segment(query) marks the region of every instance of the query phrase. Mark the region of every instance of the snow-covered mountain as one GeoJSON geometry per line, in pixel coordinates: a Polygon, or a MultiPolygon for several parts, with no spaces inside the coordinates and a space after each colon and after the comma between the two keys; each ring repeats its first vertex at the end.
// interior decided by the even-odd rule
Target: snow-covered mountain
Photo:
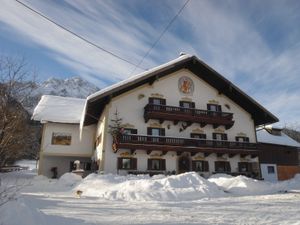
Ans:
{"type": "Polygon", "coordinates": [[[84,80],[80,77],[74,77],[69,78],[65,79],[51,78],[41,83],[37,83],[35,88],[31,94],[31,95],[25,107],[26,107],[28,111],[32,112],[35,106],[36,106],[42,95],[54,95],[68,97],[85,98],[89,95],[99,90],[99,88],[85,80],[84,80]]]}

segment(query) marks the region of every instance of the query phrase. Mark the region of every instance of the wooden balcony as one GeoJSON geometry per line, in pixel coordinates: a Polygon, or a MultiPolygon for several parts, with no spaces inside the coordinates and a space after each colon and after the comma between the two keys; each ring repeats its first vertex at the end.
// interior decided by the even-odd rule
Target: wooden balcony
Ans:
{"type": "Polygon", "coordinates": [[[135,135],[120,135],[118,142],[118,148],[121,148],[135,150],[147,150],[147,152],[155,150],[161,151],[165,154],[169,151],[175,151],[180,154],[183,152],[190,152],[193,154],[200,152],[211,154],[211,153],[228,154],[234,155],[236,154],[253,155],[257,156],[257,147],[256,143],[240,142],[221,141],[213,140],[196,139],[188,138],[162,137],[164,136],[155,137],[157,136],[135,135]]]}
{"type": "Polygon", "coordinates": [[[144,108],[144,118],[146,123],[150,119],[157,119],[161,123],[166,120],[173,121],[175,125],[180,121],[186,122],[188,126],[194,123],[199,123],[201,127],[207,126],[205,125],[210,124],[215,128],[222,125],[227,129],[231,128],[234,124],[233,117],[232,113],[210,111],[191,108],[187,108],[172,106],[163,105],[147,104],[144,108]]]}

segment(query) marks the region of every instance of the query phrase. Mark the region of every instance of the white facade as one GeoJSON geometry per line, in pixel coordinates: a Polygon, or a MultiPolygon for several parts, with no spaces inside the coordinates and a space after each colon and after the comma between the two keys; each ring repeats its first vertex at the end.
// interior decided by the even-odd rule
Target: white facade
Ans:
{"type": "Polygon", "coordinates": [[[80,133],[79,124],[53,123],[43,123],[43,130],[41,147],[40,156],[39,169],[39,173],[49,177],[53,177],[53,173],[52,173],[50,168],[57,167],[58,176],[70,171],[70,163],[76,160],[80,160],[82,162],[91,162],[91,160],[94,148],[94,139],[95,125],[85,127],[82,133],[82,137],[80,139],[80,133]],[[58,133],[69,134],[71,137],[71,145],[66,145],[52,144],[52,138],[54,133],[58,133]]]}
{"type": "Polygon", "coordinates": [[[195,167],[197,161],[203,168],[201,175],[208,176],[216,172],[217,163],[224,165],[227,172],[236,173],[241,172],[241,167],[246,164],[259,171],[257,154],[251,154],[257,151],[243,151],[242,147],[235,152],[229,147],[221,150],[211,146],[207,149],[196,148],[195,146],[185,145],[179,150],[170,144],[164,152],[164,145],[144,145],[137,148],[135,143],[118,148],[118,138],[114,138],[108,132],[117,111],[122,121],[122,127],[126,129],[134,129],[137,135],[149,135],[149,128],[159,128],[164,133],[159,136],[180,139],[191,140],[191,133],[206,134],[206,141],[216,139],[216,134],[226,137],[225,142],[236,142],[236,137],[241,137],[245,142],[256,143],[255,125],[277,120],[278,119],[240,90],[206,65],[195,56],[184,55],[172,61],[113,85],[91,95],[86,100],[64,99],[60,97],[53,98],[49,96],[43,98],[35,110],[33,117],[44,123],[41,151],[40,174],[48,174],[50,168],[56,166],[62,171],[67,170],[69,162],[76,158],[91,159],[97,163],[99,170],[105,173],[117,173],[121,174],[134,173],[150,173],[152,163],[159,163],[159,168],[153,172],[164,173],[178,173],[191,170],[195,167]],[[181,101],[189,102],[196,106],[191,108],[207,111],[208,104],[212,104],[224,113],[232,113],[234,124],[228,127],[212,122],[201,124],[194,122],[190,124],[180,121],[150,119],[145,122],[144,113],[144,108],[149,102],[149,98],[164,99],[165,105],[179,107],[181,101]],[[52,138],[54,132],[68,133],[72,135],[72,141],[70,145],[53,145],[52,138]],[[193,91],[183,92],[179,84],[183,78],[192,83],[193,91]],[[204,68],[196,70],[197,75],[191,72],[191,65],[204,66],[211,74],[199,74],[204,68]],[[220,85],[225,89],[218,90],[202,79],[215,79],[214,87],[220,85]],[[222,93],[224,90],[228,92],[238,95],[229,97],[222,93]],[[127,168],[120,167],[120,163],[131,165],[127,168]],[[182,169],[182,163],[187,167],[186,171],[182,169]],[[76,112],[72,110],[72,104],[75,105],[76,112]],[[248,104],[241,107],[243,100],[248,104]],[[253,114],[253,108],[259,112],[253,114]],[[194,151],[190,151],[189,147],[194,147],[194,151]],[[57,107],[51,107],[57,103],[57,107]]]}
{"type": "MultiPolygon", "coordinates": [[[[147,127],[158,127],[165,128],[165,136],[173,137],[190,138],[190,133],[201,130],[206,135],[208,140],[213,140],[212,133],[217,132],[227,133],[228,137],[228,141],[235,141],[235,137],[242,134],[249,138],[250,142],[256,143],[255,128],[254,121],[252,120],[251,115],[234,102],[227,97],[221,94],[215,89],[188,70],[181,70],[164,77],[155,82],[151,85],[147,84],[136,88],[125,93],[111,100],[103,113],[97,128],[97,133],[102,133],[105,122],[109,124],[114,117],[115,112],[118,111],[119,115],[123,120],[124,126],[137,129],[139,135],[147,135],[147,127]],[[160,125],[157,120],[149,120],[146,124],[143,115],[145,106],[148,102],[149,97],[154,97],[159,95],[166,100],[166,105],[175,106],[179,106],[179,101],[186,100],[194,102],[197,109],[207,110],[207,104],[213,102],[222,106],[222,111],[233,113],[233,119],[235,122],[232,128],[226,130],[224,125],[214,129],[212,125],[207,125],[201,129],[199,123],[194,123],[182,132],[179,131],[182,124],[180,121],[176,126],[172,121],[165,121],[160,125]],[[192,79],[194,83],[194,93],[191,95],[186,95],[181,93],[178,88],[178,81],[183,75],[192,79]],[[103,117],[107,118],[103,123],[103,117]],[[229,110],[225,105],[229,106],[229,110]]],[[[176,153],[171,151],[163,156],[159,156],[161,151],[154,151],[148,156],[145,151],[135,151],[134,155],[131,155],[128,150],[120,149],[116,154],[112,150],[112,137],[105,132],[103,143],[96,148],[101,152],[101,147],[103,153],[102,157],[98,154],[103,162],[102,169],[107,173],[126,173],[126,171],[119,171],[117,168],[117,161],[118,157],[127,156],[137,158],[137,171],[147,171],[147,158],[161,158],[166,159],[166,171],[170,172],[174,171],[178,171],[178,157],[176,153]]],[[[205,157],[200,153],[190,159],[205,160],[209,162],[209,172],[203,174],[208,175],[215,172],[214,166],[214,162],[218,160],[223,161],[230,161],[232,172],[238,172],[238,162],[258,162],[258,158],[245,157],[241,158],[239,154],[231,158],[226,153],[220,160],[215,153],[205,157]]]]}

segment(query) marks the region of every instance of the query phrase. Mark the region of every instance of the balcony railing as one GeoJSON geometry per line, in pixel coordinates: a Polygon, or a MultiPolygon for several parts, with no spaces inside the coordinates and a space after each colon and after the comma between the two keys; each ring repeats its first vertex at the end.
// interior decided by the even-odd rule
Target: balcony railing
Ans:
{"type": "Polygon", "coordinates": [[[233,114],[225,112],[220,112],[190,108],[178,107],[174,106],[162,105],[151,104],[147,104],[144,109],[144,118],[146,122],[150,119],[158,119],[161,123],[165,120],[169,120],[174,121],[175,124],[180,121],[183,121],[189,123],[200,123],[201,127],[203,127],[208,124],[212,124],[215,128],[223,124],[227,130],[232,127],[234,123],[233,118],[233,114]]]}
{"type": "Polygon", "coordinates": [[[135,135],[120,135],[119,142],[121,148],[123,144],[133,144],[130,146],[134,147],[134,144],[137,144],[143,148],[143,146],[152,145],[163,146],[161,147],[168,146],[179,146],[183,147],[187,149],[192,147],[197,148],[209,148],[236,149],[243,150],[241,149],[252,150],[258,149],[256,143],[242,142],[219,141],[215,140],[196,139],[190,138],[179,138],[171,137],[157,136],[135,135]]]}

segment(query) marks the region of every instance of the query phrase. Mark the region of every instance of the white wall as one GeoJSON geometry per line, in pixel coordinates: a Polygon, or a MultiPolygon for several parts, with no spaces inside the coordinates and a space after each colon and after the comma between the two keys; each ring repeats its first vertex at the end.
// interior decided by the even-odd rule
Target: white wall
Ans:
{"type": "MultiPolygon", "coordinates": [[[[164,77],[153,83],[153,85],[146,84],[112,99],[112,101],[107,105],[108,115],[108,123],[111,123],[111,119],[117,109],[121,118],[123,119],[123,123],[127,123],[132,125],[138,130],[138,134],[147,135],[147,128],[152,124],[158,122],[155,120],[149,120],[146,124],[143,117],[144,111],[144,107],[148,102],[148,98],[155,94],[163,95],[166,100],[166,105],[179,106],[179,101],[186,97],[190,98],[196,105],[196,109],[207,109],[207,103],[212,100],[217,101],[222,107],[222,112],[229,112],[233,113],[233,119],[235,122],[232,128],[226,130],[222,125],[221,127],[228,136],[228,141],[235,141],[235,137],[240,133],[245,133],[250,140],[250,142],[256,142],[254,121],[252,120],[251,115],[235,103],[225,96],[218,94],[218,91],[199,78],[189,71],[184,69],[164,77]],[[193,95],[183,95],[178,89],[178,79],[183,76],[188,76],[194,81],[194,91],[193,95]],[[230,110],[225,107],[225,103],[230,106],[230,110]]],[[[105,156],[106,160],[105,167],[105,172],[116,173],[117,163],[117,158],[120,154],[121,150],[116,154],[112,152],[112,139],[110,135],[105,135],[105,156]]],[[[180,121],[177,125],[173,125],[173,121],[165,121],[160,127],[165,128],[166,136],[182,137],[189,138],[193,129],[200,128],[199,124],[195,123],[182,132],[179,131],[181,125],[180,121]],[[167,129],[167,125],[170,125],[170,129],[167,129]]],[[[211,125],[207,125],[203,128],[201,128],[207,136],[207,139],[212,139],[212,133],[216,131],[211,125]]],[[[170,167],[174,166],[174,162],[170,163],[170,167]]],[[[140,156],[142,161],[146,161],[142,158],[146,156],[140,156]]],[[[140,168],[146,166],[142,163],[140,168]]]]}
{"type": "Polygon", "coordinates": [[[39,173],[50,178],[52,178],[53,174],[51,171],[52,166],[53,167],[57,167],[58,177],[59,177],[65,173],[70,172],[70,163],[71,161],[80,160],[80,162],[91,162],[91,158],[89,157],[74,157],[56,156],[43,156],[43,158],[39,160],[43,163],[39,164],[39,173]]]}
{"type": "Polygon", "coordinates": [[[278,181],[277,169],[277,165],[275,164],[260,164],[261,170],[261,174],[263,179],[270,182],[274,182],[278,181]],[[274,173],[270,173],[268,172],[268,168],[269,166],[274,168],[274,173]]]}
{"type": "Polygon", "coordinates": [[[95,125],[84,127],[82,132],[82,137],[80,140],[80,135],[79,124],[73,124],[51,123],[47,123],[43,125],[44,132],[43,130],[43,139],[41,149],[42,154],[54,155],[85,156],[92,156],[94,148],[94,139],[96,127],[95,125]],[[72,136],[71,145],[51,145],[52,137],[52,133],[54,132],[70,133],[72,136]]]}

